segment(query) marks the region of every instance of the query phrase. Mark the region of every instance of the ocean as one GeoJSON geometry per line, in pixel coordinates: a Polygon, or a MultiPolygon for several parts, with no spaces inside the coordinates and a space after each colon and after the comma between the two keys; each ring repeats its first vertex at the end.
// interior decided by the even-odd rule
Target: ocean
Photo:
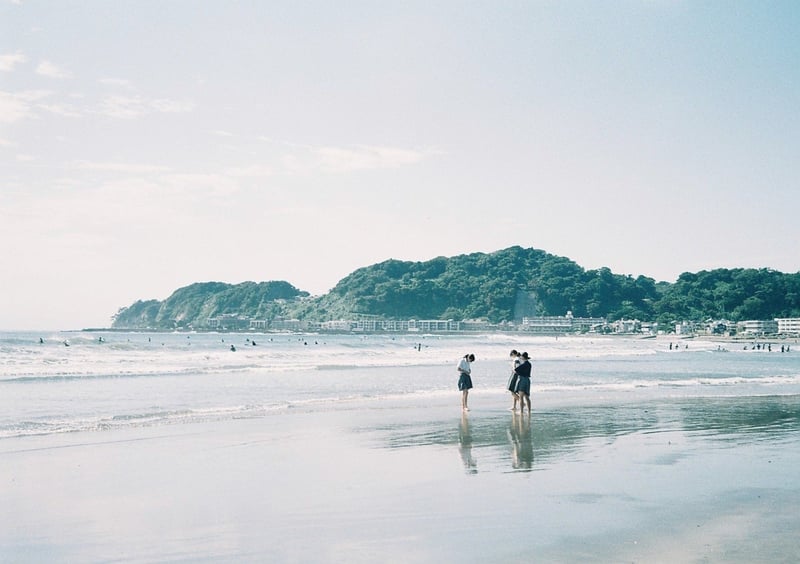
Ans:
{"type": "Polygon", "coordinates": [[[602,562],[798,562],[800,523],[800,346],[792,339],[753,349],[753,344],[686,339],[585,336],[560,338],[512,334],[428,335],[369,335],[76,332],[0,333],[0,561],[7,562],[602,562]],[[508,412],[512,400],[506,389],[512,348],[529,353],[533,360],[531,416],[508,412]],[[475,354],[469,412],[461,412],[455,364],[465,353],[475,354]]]}
{"type": "Polygon", "coordinates": [[[800,394],[800,347],[794,340],[771,342],[771,350],[754,348],[754,343],[722,343],[699,339],[649,339],[609,336],[551,337],[508,334],[430,335],[371,335],[90,332],[0,332],[0,439],[61,433],[94,432],[123,427],[150,426],[258,417],[303,408],[318,410],[346,409],[355,402],[378,405],[387,400],[414,401],[451,397],[458,404],[456,363],[466,352],[475,354],[473,404],[507,395],[504,388],[509,372],[509,351],[513,348],[530,353],[533,363],[532,396],[561,404],[608,405],[695,398],[790,398],[800,394]],[[782,354],[781,345],[791,348],[782,354]]]}

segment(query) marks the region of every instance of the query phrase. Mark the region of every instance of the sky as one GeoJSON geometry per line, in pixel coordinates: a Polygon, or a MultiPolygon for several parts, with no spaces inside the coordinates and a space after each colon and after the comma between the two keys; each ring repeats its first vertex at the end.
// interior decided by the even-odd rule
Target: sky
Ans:
{"type": "Polygon", "coordinates": [[[800,3],[792,1],[702,1],[659,0],[482,2],[442,1],[381,2],[148,0],[0,0],[0,330],[73,329],[110,326],[112,314],[140,299],[162,299],[190,283],[284,280],[315,295],[326,293],[353,270],[390,259],[414,261],[522,246],[568,257],[587,269],[608,266],[613,272],[674,282],[682,272],[741,267],[800,272],[800,189],[800,3]]]}

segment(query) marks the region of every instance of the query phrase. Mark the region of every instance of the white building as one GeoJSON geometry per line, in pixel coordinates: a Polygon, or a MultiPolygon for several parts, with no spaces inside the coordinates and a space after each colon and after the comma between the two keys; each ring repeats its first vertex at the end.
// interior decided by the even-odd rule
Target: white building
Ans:
{"type": "Polygon", "coordinates": [[[737,322],[737,334],[744,335],[754,335],[752,336],[775,334],[778,332],[778,324],[776,320],[749,320],[745,321],[737,322]]]}
{"type": "Polygon", "coordinates": [[[777,324],[777,333],[785,335],[800,335],[800,318],[776,318],[775,321],[777,324]]]}

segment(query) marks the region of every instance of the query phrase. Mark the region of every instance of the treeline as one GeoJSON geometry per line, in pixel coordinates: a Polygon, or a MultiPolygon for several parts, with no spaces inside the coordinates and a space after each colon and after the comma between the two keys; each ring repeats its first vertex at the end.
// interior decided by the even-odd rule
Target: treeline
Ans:
{"type": "Polygon", "coordinates": [[[308,292],[301,291],[285,281],[271,281],[262,283],[248,282],[234,285],[217,282],[196,283],[176,290],[170,297],[163,301],[154,300],[138,301],[128,307],[121,308],[112,318],[114,328],[149,328],[153,329],[204,328],[209,318],[226,315],[237,315],[257,319],[273,319],[283,314],[285,303],[309,296],[308,292]]]}
{"type": "Polygon", "coordinates": [[[373,315],[388,319],[486,319],[491,322],[518,321],[527,316],[564,315],[570,310],[575,317],[605,317],[611,321],[622,318],[658,321],[666,325],[678,320],[699,321],[709,318],[739,320],[800,316],[800,273],[787,274],[767,269],[723,269],[682,274],[675,283],[657,282],[650,277],[613,274],[608,268],[586,270],[568,258],[552,255],[541,250],[516,246],[492,253],[476,253],[420,262],[390,260],[356,270],[338,283],[328,294],[313,298],[286,282],[247,283],[235,285],[212,282],[192,285],[177,291],[165,301],[138,302],[117,312],[113,327],[141,327],[168,328],[188,326],[204,327],[208,318],[228,314],[236,314],[254,319],[294,318],[312,321],[352,318],[359,315],[373,315]]]}

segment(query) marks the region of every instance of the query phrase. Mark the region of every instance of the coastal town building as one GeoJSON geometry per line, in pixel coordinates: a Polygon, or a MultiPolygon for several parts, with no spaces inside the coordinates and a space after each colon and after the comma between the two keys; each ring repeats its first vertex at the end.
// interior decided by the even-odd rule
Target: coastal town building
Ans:
{"type": "Polygon", "coordinates": [[[566,316],[553,316],[523,317],[520,329],[527,332],[542,334],[556,334],[563,333],[601,331],[606,324],[606,318],[577,318],[573,316],[572,312],[567,312],[566,316]]]}
{"type": "Polygon", "coordinates": [[[774,320],[777,324],[777,332],[782,335],[793,336],[800,336],[800,318],[778,318],[774,320]]]}
{"type": "Polygon", "coordinates": [[[741,335],[752,336],[772,335],[778,333],[778,321],[774,320],[752,320],[742,321],[737,323],[737,334],[741,335]]]}
{"type": "Polygon", "coordinates": [[[605,318],[575,318],[569,311],[566,316],[551,316],[524,318],[520,324],[509,322],[494,324],[482,319],[454,320],[421,319],[395,320],[381,319],[377,316],[358,315],[356,319],[343,319],[320,322],[278,318],[272,320],[244,318],[236,314],[226,314],[208,318],[205,329],[219,331],[236,331],[241,330],[262,331],[310,331],[352,333],[392,333],[397,332],[428,333],[497,331],[522,331],[539,334],[556,334],[617,331],[630,333],[641,331],[641,323],[637,321],[625,321],[612,327],[608,326],[605,318]]]}

